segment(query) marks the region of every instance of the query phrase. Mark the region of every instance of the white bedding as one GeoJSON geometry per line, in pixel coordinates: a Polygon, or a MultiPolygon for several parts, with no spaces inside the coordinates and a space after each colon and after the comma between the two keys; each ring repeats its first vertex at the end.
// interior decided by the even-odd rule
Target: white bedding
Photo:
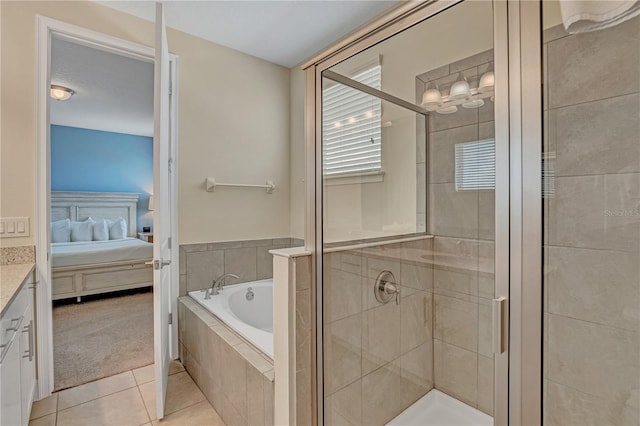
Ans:
{"type": "Polygon", "coordinates": [[[98,264],[130,260],[138,260],[151,259],[153,256],[153,244],[134,238],[125,238],[127,239],[99,241],[51,243],[52,255],[52,267],[72,266],[81,265],[98,264]]]}

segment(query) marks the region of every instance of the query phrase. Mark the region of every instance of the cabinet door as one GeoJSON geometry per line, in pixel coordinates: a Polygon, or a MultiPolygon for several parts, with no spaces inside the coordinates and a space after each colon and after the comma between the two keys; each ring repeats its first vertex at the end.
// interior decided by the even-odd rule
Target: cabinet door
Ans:
{"type": "Polygon", "coordinates": [[[33,304],[29,303],[24,314],[21,333],[21,365],[20,369],[21,383],[21,399],[22,415],[25,420],[24,424],[27,424],[26,419],[29,418],[35,387],[35,344],[33,304]]]}
{"type": "Polygon", "coordinates": [[[21,391],[21,379],[20,375],[21,357],[20,337],[17,333],[14,338],[8,342],[10,346],[0,364],[0,399],[1,403],[0,410],[0,424],[3,426],[18,426],[22,425],[21,391]]]}

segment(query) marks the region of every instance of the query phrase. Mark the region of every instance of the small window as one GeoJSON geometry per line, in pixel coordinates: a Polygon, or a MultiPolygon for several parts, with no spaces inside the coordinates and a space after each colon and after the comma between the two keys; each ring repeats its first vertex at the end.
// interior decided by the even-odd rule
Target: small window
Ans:
{"type": "Polygon", "coordinates": [[[492,139],[463,143],[459,143],[455,145],[455,181],[456,191],[473,190],[491,190],[495,189],[495,141],[492,139]]]}
{"type": "MultiPolygon", "coordinates": [[[[335,84],[323,90],[323,175],[328,176],[335,176],[347,174],[381,171],[381,99],[341,84],[335,84]]],[[[378,64],[355,74],[349,77],[376,89],[381,89],[381,66],[378,64]]]]}

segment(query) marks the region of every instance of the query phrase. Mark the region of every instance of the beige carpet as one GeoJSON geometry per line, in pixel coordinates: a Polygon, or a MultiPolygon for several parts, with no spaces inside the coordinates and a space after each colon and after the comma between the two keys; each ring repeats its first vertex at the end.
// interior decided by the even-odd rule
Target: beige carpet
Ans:
{"type": "Polygon", "coordinates": [[[78,304],[74,302],[53,307],[54,357],[54,389],[59,390],[75,386],[153,363],[153,295],[150,289],[146,291],[112,293],[109,297],[88,297],[78,304]]]}

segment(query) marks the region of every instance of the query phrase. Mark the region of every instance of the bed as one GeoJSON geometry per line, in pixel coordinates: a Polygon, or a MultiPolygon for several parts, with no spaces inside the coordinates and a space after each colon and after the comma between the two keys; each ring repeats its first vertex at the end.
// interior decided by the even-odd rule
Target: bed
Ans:
{"type": "Polygon", "coordinates": [[[79,300],[83,296],[143,287],[153,286],[153,273],[151,265],[146,264],[153,258],[153,245],[137,239],[137,203],[139,194],[131,193],[96,192],[69,192],[51,191],[51,222],[67,219],[74,221],[83,221],[90,217],[95,220],[102,219],[115,220],[121,217],[127,221],[127,237],[119,240],[68,242],[51,243],[52,282],[52,300],[75,297],[79,300]]]}

